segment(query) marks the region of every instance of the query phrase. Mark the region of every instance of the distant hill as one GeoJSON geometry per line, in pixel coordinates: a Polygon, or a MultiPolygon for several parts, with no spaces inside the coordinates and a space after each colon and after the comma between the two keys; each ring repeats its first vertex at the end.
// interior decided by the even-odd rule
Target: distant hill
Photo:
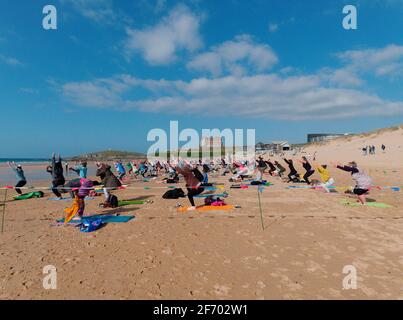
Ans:
{"type": "Polygon", "coordinates": [[[79,156],[70,157],[69,160],[79,160],[84,159],[88,160],[99,161],[123,159],[142,159],[146,158],[146,155],[141,153],[136,152],[132,152],[113,150],[110,150],[106,151],[102,151],[79,155],[79,156]]]}

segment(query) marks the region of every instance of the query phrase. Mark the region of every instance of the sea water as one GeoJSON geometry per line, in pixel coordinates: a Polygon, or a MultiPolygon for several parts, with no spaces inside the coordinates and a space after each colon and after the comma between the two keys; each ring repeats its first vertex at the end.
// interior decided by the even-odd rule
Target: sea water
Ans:
{"type": "MultiPolygon", "coordinates": [[[[31,185],[36,182],[41,181],[47,182],[50,186],[52,178],[50,174],[46,171],[46,167],[50,164],[50,160],[46,159],[32,158],[0,158],[0,187],[10,185],[14,186],[17,182],[16,176],[13,170],[8,167],[7,162],[12,161],[22,165],[26,179],[27,179],[27,185],[31,185]]],[[[63,167],[64,171],[64,176],[67,182],[68,181],[79,177],[76,173],[72,171],[66,173],[64,165],[63,167]]],[[[95,176],[96,171],[96,167],[89,165],[88,170],[88,176],[95,176]]]]}

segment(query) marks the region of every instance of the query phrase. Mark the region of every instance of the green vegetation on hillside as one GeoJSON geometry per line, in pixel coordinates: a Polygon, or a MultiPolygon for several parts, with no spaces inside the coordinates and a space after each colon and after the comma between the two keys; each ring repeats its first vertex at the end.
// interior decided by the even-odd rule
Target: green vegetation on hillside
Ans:
{"type": "Polygon", "coordinates": [[[110,150],[106,151],[102,151],[85,154],[69,158],[72,160],[84,159],[91,160],[106,160],[111,159],[109,160],[118,159],[137,159],[144,158],[147,156],[144,154],[135,152],[131,152],[114,150],[110,150]]]}

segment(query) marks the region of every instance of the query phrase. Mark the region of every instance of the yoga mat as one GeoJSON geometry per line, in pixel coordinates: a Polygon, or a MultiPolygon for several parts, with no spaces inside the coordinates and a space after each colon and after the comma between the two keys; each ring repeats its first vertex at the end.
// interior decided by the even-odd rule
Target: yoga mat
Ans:
{"type": "Polygon", "coordinates": [[[24,194],[14,197],[14,199],[15,201],[28,200],[28,199],[41,198],[43,197],[43,193],[41,196],[35,194],[37,193],[33,192],[31,193],[24,194]]]}
{"type": "Polygon", "coordinates": [[[202,187],[204,190],[209,191],[215,191],[219,188],[212,186],[208,186],[210,187],[202,187]]]}
{"type": "MultiPolygon", "coordinates": [[[[92,216],[87,216],[83,217],[83,220],[92,221],[99,219],[101,219],[103,223],[126,223],[130,221],[136,217],[132,216],[123,216],[105,215],[96,215],[92,216]]],[[[56,220],[59,223],[64,223],[65,219],[64,218],[56,220]]],[[[78,222],[73,219],[69,224],[78,224],[76,223],[78,222]]]]}
{"type": "Polygon", "coordinates": [[[226,211],[233,210],[235,207],[231,205],[228,205],[224,206],[200,206],[195,208],[197,209],[190,211],[187,210],[191,207],[181,207],[176,210],[180,213],[189,212],[195,211],[200,212],[219,211],[226,211]]]}
{"type": "MultiPolygon", "coordinates": [[[[49,198],[46,200],[53,201],[70,201],[73,199],[70,197],[66,197],[68,198],[61,198],[63,199],[55,198],[49,198]]],[[[93,200],[96,198],[90,197],[86,197],[85,199],[86,201],[93,200]]]]}
{"type": "Polygon", "coordinates": [[[224,198],[228,197],[228,194],[201,194],[193,197],[196,198],[207,198],[211,196],[215,197],[219,197],[224,198]]]}
{"type": "Polygon", "coordinates": [[[148,202],[144,200],[122,200],[118,202],[118,206],[120,207],[132,205],[142,205],[148,202]]]}
{"type": "MultiPolygon", "coordinates": [[[[393,208],[393,206],[384,203],[376,202],[368,202],[364,205],[368,207],[381,208],[393,208]]],[[[348,200],[343,200],[342,199],[341,204],[352,207],[362,207],[362,204],[361,204],[357,202],[352,202],[348,200]]]]}

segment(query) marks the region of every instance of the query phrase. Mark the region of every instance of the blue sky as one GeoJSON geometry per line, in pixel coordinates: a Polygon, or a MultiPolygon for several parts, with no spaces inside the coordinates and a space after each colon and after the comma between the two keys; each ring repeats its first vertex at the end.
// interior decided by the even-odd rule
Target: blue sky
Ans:
{"type": "Polygon", "coordinates": [[[0,157],[44,157],[54,151],[69,155],[112,148],[145,152],[152,144],[146,140],[148,131],[154,128],[169,128],[169,120],[178,120],[180,128],[256,129],[256,140],[261,141],[287,139],[293,142],[305,142],[307,132],[359,132],[403,123],[403,19],[403,0],[316,1],[282,0],[225,1],[207,0],[180,1],[160,0],[141,1],[95,0],[11,1],[1,0],[0,18],[0,104],[1,112],[0,139],[0,157]],[[47,4],[54,4],[58,11],[58,29],[47,31],[42,28],[42,8],[47,4]],[[346,30],[342,28],[343,8],[347,4],[356,5],[358,12],[358,30],[346,30]]]}

